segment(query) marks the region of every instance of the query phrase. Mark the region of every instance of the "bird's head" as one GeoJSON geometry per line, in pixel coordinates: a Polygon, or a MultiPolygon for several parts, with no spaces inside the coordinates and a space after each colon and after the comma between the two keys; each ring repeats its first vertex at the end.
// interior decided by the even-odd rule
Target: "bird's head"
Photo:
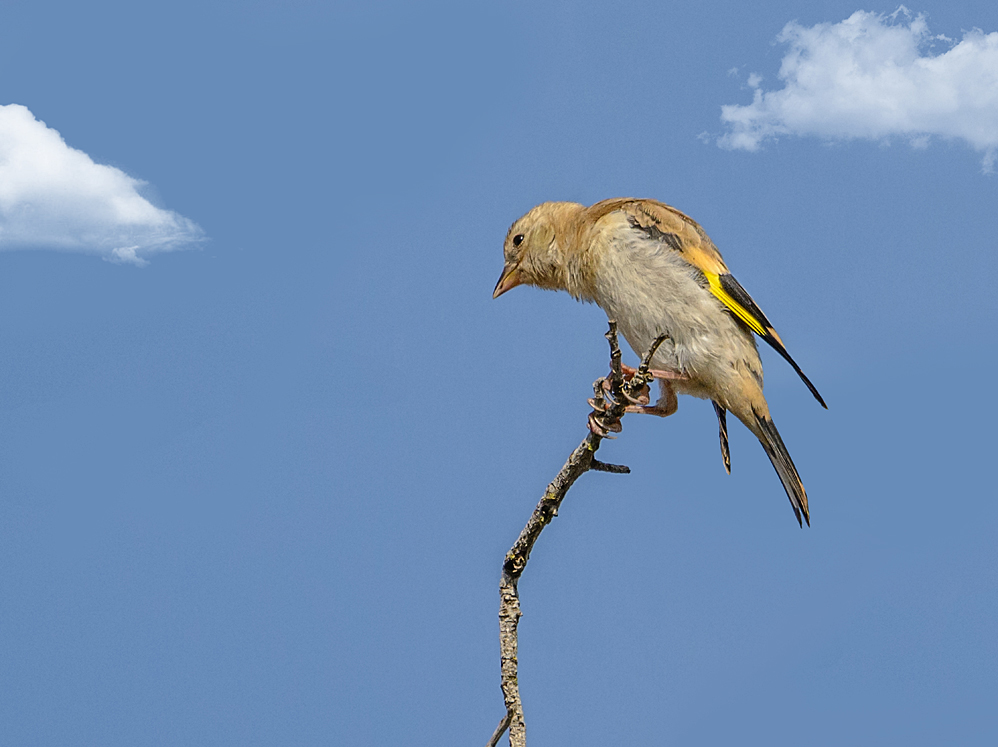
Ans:
{"type": "Polygon", "coordinates": [[[492,296],[496,298],[517,285],[526,284],[550,290],[567,290],[567,254],[571,247],[571,228],[584,206],[576,203],[562,202],[547,202],[533,208],[510,227],[504,243],[504,268],[492,296]]]}

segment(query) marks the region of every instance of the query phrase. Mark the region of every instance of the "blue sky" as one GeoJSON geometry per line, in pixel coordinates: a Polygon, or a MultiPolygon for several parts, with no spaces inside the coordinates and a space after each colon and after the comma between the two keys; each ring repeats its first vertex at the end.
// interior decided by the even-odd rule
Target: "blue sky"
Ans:
{"type": "Polygon", "coordinates": [[[777,478],[751,435],[732,422],[732,476],[724,475],[710,404],[685,398],[669,420],[631,417],[600,457],[631,465],[631,476],[585,475],[537,546],[522,582],[521,681],[530,739],[539,744],[992,744],[996,737],[998,574],[993,454],[998,176],[985,174],[996,138],[995,4],[925,2],[891,18],[897,6],[771,2],[763,8],[723,3],[328,4],[313,2],[35,3],[5,2],[0,26],[0,350],[0,743],[13,745],[484,744],[503,712],[498,676],[497,587],[501,560],[545,487],[584,432],[591,381],[606,371],[605,315],[564,295],[521,288],[492,301],[506,227],[538,201],[640,196],[668,201],[700,221],[830,405],[826,413],[773,351],[763,351],[770,407],[810,493],[812,528],[798,529],[777,478]]]}

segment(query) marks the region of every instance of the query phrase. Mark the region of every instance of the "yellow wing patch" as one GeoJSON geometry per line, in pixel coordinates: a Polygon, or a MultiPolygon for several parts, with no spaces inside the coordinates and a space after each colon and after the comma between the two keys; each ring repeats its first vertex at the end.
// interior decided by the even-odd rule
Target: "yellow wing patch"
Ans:
{"type": "Polygon", "coordinates": [[[728,308],[740,319],[752,329],[758,335],[765,337],[767,332],[762,323],[758,320],[722,287],[719,275],[708,272],[704,273],[708,280],[710,291],[728,308]]]}

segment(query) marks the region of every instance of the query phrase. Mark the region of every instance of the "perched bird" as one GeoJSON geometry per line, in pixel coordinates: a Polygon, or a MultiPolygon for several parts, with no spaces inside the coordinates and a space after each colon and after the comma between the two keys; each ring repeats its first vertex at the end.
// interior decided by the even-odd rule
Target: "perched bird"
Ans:
{"type": "Polygon", "coordinates": [[[763,372],[753,332],[788,361],[821,405],[827,408],[819,393],[788,353],[775,329],[755,302],[730,273],[714,243],[694,220],[673,207],[653,200],[620,198],[605,200],[589,207],[569,202],[548,202],[537,206],[511,225],[504,243],[505,265],[494,291],[494,298],[521,284],[568,292],[577,300],[596,303],[613,319],[632,348],[641,355],[662,334],[669,335],[651,360],[662,394],[656,405],[628,408],[665,417],[677,410],[676,393],[712,400],[718,420],[722,453],[726,469],[731,472],[725,413],[730,411],[758,438],[781,480],[799,523],[809,520],[807,496],[795,466],[771,418],[763,392],[763,372]]]}

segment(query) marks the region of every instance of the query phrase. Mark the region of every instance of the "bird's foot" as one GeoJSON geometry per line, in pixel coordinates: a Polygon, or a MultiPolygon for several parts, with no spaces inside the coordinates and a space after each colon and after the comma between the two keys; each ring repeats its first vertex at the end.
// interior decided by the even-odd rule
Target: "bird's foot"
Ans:
{"type": "MultiPolygon", "coordinates": [[[[588,418],[588,428],[595,435],[612,439],[611,432],[618,433],[622,430],[619,420],[619,413],[612,412],[617,403],[613,385],[609,378],[600,378],[594,384],[594,396],[587,401],[593,409],[588,418]]],[[[617,391],[622,394],[621,390],[617,391]]]]}
{"type": "Polygon", "coordinates": [[[598,379],[594,384],[594,396],[587,401],[593,409],[588,418],[588,427],[593,434],[602,438],[615,438],[609,434],[621,432],[620,418],[627,412],[650,414],[665,417],[676,411],[676,395],[669,382],[688,379],[683,373],[650,368],[650,363],[658,348],[669,337],[666,333],[658,336],[644,356],[639,368],[623,365],[617,340],[615,323],[611,321],[610,330],[607,334],[611,349],[611,372],[609,376],[598,379]],[[657,378],[663,395],[655,405],[650,405],[649,383],[657,378]]]}
{"type": "MultiPolygon", "coordinates": [[[[647,405],[650,401],[650,391],[647,383],[640,386],[636,386],[637,382],[633,380],[635,369],[631,369],[630,375],[624,372],[625,383],[615,392],[613,388],[613,382],[608,378],[602,380],[603,397],[614,401],[620,396],[627,402],[634,405],[647,405]]],[[[590,404],[593,404],[593,400],[590,400],[590,404]]]]}
{"type": "MultiPolygon", "coordinates": [[[[659,369],[655,369],[647,368],[647,374],[652,378],[667,381],[681,381],[689,379],[686,375],[678,372],[659,369]]],[[[624,364],[620,364],[625,381],[630,381],[639,370],[624,364]]]]}
{"type": "Polygon", "coordinates": [[[609,434],[621,432],[622,428],[619,420],[610,420],[602,417],[596,412],[592,412],[589,416],[587,425],[590,431],[595,435],[605,438],[612,439],[616,437],[609,434]]]}
{"type": "Polygon", "coordinates": [[[667,417],[675,412],[675,408],[671,406],[671,403],[664,403],[660,401],[654,405],[630,405],[625,408],[625,412],[652,415],[660,417],[667,417]]]}

